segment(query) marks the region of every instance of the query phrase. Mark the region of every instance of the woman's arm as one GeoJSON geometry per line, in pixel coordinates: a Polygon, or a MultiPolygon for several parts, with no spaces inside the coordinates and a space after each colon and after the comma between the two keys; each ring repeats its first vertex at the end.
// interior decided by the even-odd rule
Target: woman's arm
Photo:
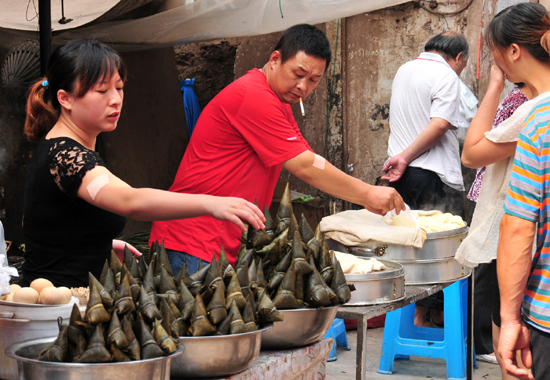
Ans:
{"type": "Polygon", "coordinates": [[[152,221],[182,219],[208,215],[212,216],[218,219],[232,222],[245,231],[244,221],[249,223],[256,229],[263,229],[265,218],[261,210],[252,203],[240,198],[228,197],[219,197],[207,195],[184,194],[148,188],[133,188],[110,172],[106,167],[98,166],[85,174],[78,192],[79,197],[96,206],[111,212],[128,217],[135,220],[152,221]],[[106,175],[108,179],[104,185],[98,185],[97,178],[106,175]]]}
{"type": "Polygon", "coordinates": [[[514,154],[516,146],[516,142],[504,143],[495,143],[489,140],[485,136],[485,132],[491,131],[493,123],[499,103],[500,96],[503,90],[505,77],[501,69],[494,63],[491,69],[491,77],[489,87],[485,96],[478,110],[469,127],[465,140],[461,159],[464,166],[471,168],[479,168],[491,164],[514,154]]]}

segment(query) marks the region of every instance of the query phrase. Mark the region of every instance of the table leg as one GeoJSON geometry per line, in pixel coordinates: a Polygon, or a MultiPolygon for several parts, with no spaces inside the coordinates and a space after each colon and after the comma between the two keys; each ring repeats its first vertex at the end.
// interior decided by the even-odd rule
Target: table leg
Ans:
{"type": "Polygon", "coordinates": [[[466,370],[467,376],[467,380],[472,380],[473,372],[473,325],[474,303],[473,304],[474,296],[474,289],[475,285],[473,272],[468,278],[468,303],[467,326],[467,366],[466,370]]]}
{"type": "Polygon", "coordinates": [[[367,323],[368,319],[366,315],[360,315],[357,320],[357,344],[356,367],[356,380],[366,380],[366,366],[367,344],[367,323]]]}

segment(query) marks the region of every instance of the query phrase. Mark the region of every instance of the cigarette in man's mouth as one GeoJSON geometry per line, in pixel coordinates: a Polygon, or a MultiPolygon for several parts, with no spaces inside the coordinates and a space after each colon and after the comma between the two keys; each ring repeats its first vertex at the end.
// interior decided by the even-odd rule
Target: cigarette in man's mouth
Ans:
{"type": "Polygon", "coordinates": [[[300,105],[302,116],[305,116],[305,112],[301,96],[300,99],[300,105]]]}

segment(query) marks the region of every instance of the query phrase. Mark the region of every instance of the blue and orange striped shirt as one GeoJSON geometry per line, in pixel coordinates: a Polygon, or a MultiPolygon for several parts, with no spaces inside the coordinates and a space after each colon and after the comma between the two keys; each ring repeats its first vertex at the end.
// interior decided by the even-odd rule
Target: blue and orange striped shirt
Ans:
{"type": "Polygon", "coordinates": [[[535,327],[550,333],[550,206],[550,96],[546,96],[537,103],[526,119],[518,141],[507,199],[504,207],[507,214],[515,216],[537,223],[537,247],[527,285],[522,302],[522,312],[524,319],[535,327]]]}

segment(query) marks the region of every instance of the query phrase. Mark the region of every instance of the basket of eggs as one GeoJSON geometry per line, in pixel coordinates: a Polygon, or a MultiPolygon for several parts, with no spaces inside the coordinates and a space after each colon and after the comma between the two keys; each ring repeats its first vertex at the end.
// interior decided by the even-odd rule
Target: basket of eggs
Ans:
{"type": "Polygon", "coordinates": [[[68,322],[74,304],[79,300],[73,296],[70,289],[63,287],[54,287],[52,283],[45,279],[36,279],[27,287],[21,287],[14,284],[10,285],[10,294],[0,297],[0,379],[19,379],[17,361],[9,358],[4,354],[5,348],[13,343],[33,339],[57,336],[59,331],[58,324],[59,317],[68,322]]]}

